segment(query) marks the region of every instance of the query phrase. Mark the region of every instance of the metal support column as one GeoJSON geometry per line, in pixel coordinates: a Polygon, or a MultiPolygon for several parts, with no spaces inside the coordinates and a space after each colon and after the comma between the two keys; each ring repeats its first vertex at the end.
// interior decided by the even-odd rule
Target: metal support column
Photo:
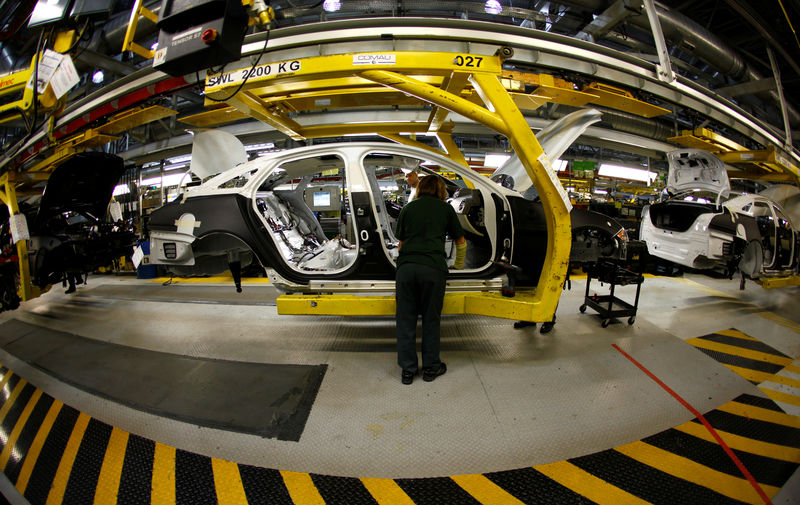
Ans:
{"type": "Polygon", "coordinates": [[[659,61],[657,67],[657,71],[659,80],[669,83],[675,81],[675,75],[671,67],[670,58],[666,43],[653,0],[643,0],[644,5],[651,28],[659,61]]]}
{"type": "Polygon", "coordinates": [[[779,100],[785,131],[785,135],[784,148],[788,150],[792,150],[792,138],[791,127],[788,114],[787,105],[785,99],[781,82],[780,73],[774,54],[770,47],[766,47],[770,61],[774,76],[776,88],[779,100]]]}

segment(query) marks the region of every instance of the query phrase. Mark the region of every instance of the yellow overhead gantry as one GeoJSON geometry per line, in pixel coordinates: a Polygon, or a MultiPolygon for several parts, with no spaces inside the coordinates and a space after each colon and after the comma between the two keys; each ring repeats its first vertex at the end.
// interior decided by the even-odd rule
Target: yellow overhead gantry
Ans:
{"type": "MultiPolygon", "coordinates": [[[[548,237],[545,260],[538,287],[530,292],[519,292],[515,298],[504,298],[498,293],[447,293],[445,303],[445,313],[469,313],[533,321],[552,321],[567,272],[571,244],[570,203],[547,157],[515,102],[502,82],[502,60],[513,53],[509,48],[501,48],[495,55],[431,52],[383,52],[330,55],[274,62],[207,76],[205,91],[208,98],[226,103],[245,115],[253,117],[297,140],[319,137],[374,133],[399,141],[402,133],[430,133],[442,139],[444,154],[463,164],[465,159],[450,138],[448,114],[454,112],[483,125],[507,137],[537,189],[545,212],[548,237]],[[337,107],[392,104],[429,104],[432,108],[427,122],[395,123],[384,122],[309,126],[302,126],[293,116],[311,104],[321,107],[337,107]]],[[[284,295],[278,298],[278,313],[300,314],[394,315],[394,297],[388,296],[321,295],[284,295]]]]}

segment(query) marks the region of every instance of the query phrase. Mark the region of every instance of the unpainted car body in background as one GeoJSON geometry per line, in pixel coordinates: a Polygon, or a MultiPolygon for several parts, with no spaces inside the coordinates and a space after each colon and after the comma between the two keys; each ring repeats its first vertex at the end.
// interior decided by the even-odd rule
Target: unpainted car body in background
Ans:
{"type": "Polygon", "coordinates": [[[670,166],[667,189],[672,196],[666,201],[647,206],[643,209],[640,238],[645,241],[651,255],[694,269],[720,272],[730,276],[737,272],[751,278],[797,274],[800,249],[800,234],[778,204],[760,196],[748,194],[729,199],[730,187],[725,166],[717,157],[705,151],[693,149],[683,149],[667,153],[670,166]]]}

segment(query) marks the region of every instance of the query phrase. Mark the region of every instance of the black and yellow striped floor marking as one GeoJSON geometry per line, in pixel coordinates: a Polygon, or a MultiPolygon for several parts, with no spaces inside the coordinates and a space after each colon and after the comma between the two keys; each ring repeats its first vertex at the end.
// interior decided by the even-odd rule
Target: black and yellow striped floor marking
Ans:
{"type": "MultiPolygon", "coordinates": [[[[692,345],[755,385],[768,396],[780,405],[791,406],[791,410],[796,413],[800,412],[800,362],[764,343],[736,329],[726,329],[707,335],[687,340],[692,345]]],[[[774,314],[763,312],[758,314],[800,334],[800,325],[774,314]]]]}
{"type": "MultiPolygon", "coordinates": [[[[636,442],[593,454],[537,466],[492,473],[416,479],[386,479],[339,477],[255,467],[188,452],[112,427],[49,396],[9,370],[2,368],[0,382],[4,402],[0,408],[0,430],[9,437],[0,437],[0,470],[32,505],[85,504],[211,504],[232,505],[259,504],[307,504],[390,505],[459,504],[512,505],[539,503],[663,504],[686,503],[764,503],[697,419],[636,442]]],[[[772,400],[752,395],[743,395],[705,415],[769,495],[774,496],[800,463],[800,417],[785,414],[772,400]]]]}

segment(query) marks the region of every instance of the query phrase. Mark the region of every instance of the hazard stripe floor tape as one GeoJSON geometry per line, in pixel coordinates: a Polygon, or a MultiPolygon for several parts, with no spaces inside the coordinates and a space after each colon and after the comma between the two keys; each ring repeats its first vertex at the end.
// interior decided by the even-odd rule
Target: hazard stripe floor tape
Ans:
{"type": "MultiPolygon", "coordinates": [[[[222,505],[273,504],[421,505],[438,503],[499,505],[581,503],[764,503],[698,419],[622,446],[555,463],[491,473],[415,479],[387,479],[340,477],[257,467],[196,454],[112,427],[53,398],[8,369],[0,367],[0,385],[7,399],[0,407],[0,431],[9,435],[5,441],[1,436],[0,467],[10,482],[33,505],[84,504],[135,504],[218,503],[222,505]]],[[[800,417],[787,412],[779,404],[755,390],[703,414],[771,499],[800,465],[800,417]]],[[[740,349],[752,361],[774,365],[774,357],[787,358],[771,348],[752,345],[756,340],[727,330],[716,334],[750,343],[740,349]]],[[[699,351],[718,353],[707,346],[719,338],[701,339],[699,351]]],[[[786,367],[800,367],[790,360],[786,367]]]]}

